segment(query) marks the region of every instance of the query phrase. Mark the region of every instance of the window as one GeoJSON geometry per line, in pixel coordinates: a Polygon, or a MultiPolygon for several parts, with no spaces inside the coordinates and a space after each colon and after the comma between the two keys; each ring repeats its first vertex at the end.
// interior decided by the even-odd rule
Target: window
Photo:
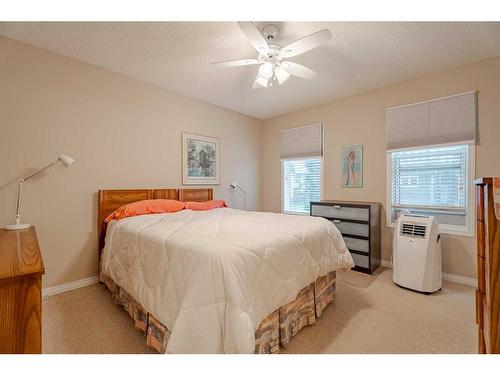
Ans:
{"type": "Polygon", "coordinates": [[[391,203],[388,220],[392,225],[403,210],[409,210],[413,213],[431,215],[436,217],[440,225],[440,231],[444,233],[468,235],[473,235],[473,196],[472,179],[474,175],[474,145],[464,144],[393,151],[388,153],[389,181],[388,201],[391,203]]]}
{"type": "Polygon", "coordinates": [[[291,159],[283,160],[283,212],[288,213],[292,213],[309,214],[310,206],[310,202],[320,200],[321,194],[321,158],[306,158],[302,159],[291,159]]]}
{"type": "Polygon", "coordinates": [[[323,125],[321,123],[299,127],[281,130],[281,150],[282,172],[282,211],[286,213],[303,214],[309,214],[311,201],[316,201],[321,199],[321,162],[323,154],[323,125]]]}

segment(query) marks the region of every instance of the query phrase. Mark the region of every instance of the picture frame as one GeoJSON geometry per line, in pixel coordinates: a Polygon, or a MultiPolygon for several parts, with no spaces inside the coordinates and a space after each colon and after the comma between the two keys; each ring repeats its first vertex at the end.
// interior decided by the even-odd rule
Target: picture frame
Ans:
{"type": "Polygon", "coordinates": [[[340,167],[341,173],[341,186],[347,188],[358,188],[363,187],[363,145],[349,145],[347,146],[343,146],[341,150],[341,163],[340,167]]]}
{"type": "Polygon", "coordinates": [[[219,149],[220,147],[218,138],[211,137],[182,132],[182,174],[183,172],[182,185],[219,185],[219,149]]]}

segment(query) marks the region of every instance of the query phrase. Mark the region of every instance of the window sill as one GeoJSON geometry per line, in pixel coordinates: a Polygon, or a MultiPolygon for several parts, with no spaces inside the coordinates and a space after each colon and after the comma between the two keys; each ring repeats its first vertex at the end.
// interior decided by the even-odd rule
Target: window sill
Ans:
{"type": "Polygon", "coordinates": [[[309,213],[295,212],[286,211],[282,211],[283,214],[296,215],[303,216],[307,216],[311,215],[309,213]]]}

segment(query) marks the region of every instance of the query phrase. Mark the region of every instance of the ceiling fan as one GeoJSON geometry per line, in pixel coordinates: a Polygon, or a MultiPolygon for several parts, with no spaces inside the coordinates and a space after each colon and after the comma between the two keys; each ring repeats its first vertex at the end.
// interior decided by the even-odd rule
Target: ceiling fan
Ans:
{"type": "Polygon", "coordinates": [[[251,65],[260,65],[259,69],[252,88],[267,87],[271,87],[277,84],[282,85],[291,75],[305,79],[313,79],[317,74],[312,70],[302,65],[289,61],[283,60],[299,55],[317,47],[322,44],[328,42],[332,36],[329,30],[324,29],[309,35],[283,47],[272,42],[278,34],[278,27],[273,24],[268,25],[263,28],[262,33],[250,22],[238,22],[239,26],[247,38],[249,42],[257,51],[257,58],[212,63],[212,65],[224,67],[229,67],[251,65]]]}

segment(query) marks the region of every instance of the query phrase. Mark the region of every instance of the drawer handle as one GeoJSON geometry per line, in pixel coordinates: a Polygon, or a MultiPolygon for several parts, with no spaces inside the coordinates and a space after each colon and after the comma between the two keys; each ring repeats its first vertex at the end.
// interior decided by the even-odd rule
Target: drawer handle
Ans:
{"type": "Polygon", "coordinates": [[[334,205],[333,208],[337,209],[341,209],[341,206],[338,205],[334,205]]]}
{"type": "Polygon", "coordinates": [[[341,223],[341,221],[337,219],[334,219],[333,222],[336,223],[341,223]]]}

